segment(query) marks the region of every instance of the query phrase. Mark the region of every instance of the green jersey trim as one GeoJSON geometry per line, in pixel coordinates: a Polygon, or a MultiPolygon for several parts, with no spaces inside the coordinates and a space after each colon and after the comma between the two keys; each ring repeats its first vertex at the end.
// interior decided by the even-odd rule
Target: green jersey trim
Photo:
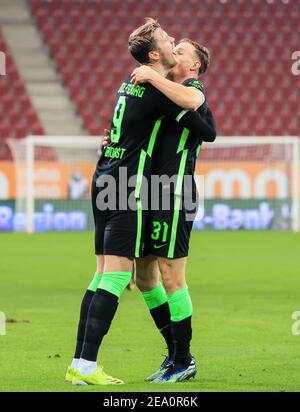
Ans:
{"type": "Polygon", "coordinates": [[[174,258],[174,252],[177,235],[177,231],[179,218],[179,214],[181,202],[181,198],[182,186],[184,174],[187,158],[188,153],[188,149],[184,149],[182,154],[179,169],[176,186],[175,191],[175,199],[174,212],[171,231],[171,238],[167,258],[174,258]]]}
{"type": "Polygon", "coordinates": [[[151,157],[152,157],[153,150],[155,143],[158,131],[159,131],[161,124],[161,118],[157,120],[152,131],[149,142],[147,150],[147,154],[151,157]]]}
{"type": "Polygon", "coordinates": [[[143,171],[145,166],[146,156],[147,158],[147,153],[142,149],[141,151],[137,173],[136,185],[135,192],[135,197],[138,198],[139,198],[140,194],[143,176],[143,171]]]}
{"type": "Polygon", "coordinates": [[[179,122],[183,116],[187,113],[188,113],[188,110],[182,110],[176,118],[176,121],[179,122]]]}
{"type": "Polygon", "coordinates": [[[186,128],[185,127],[181,135],[181,136],[177,150],[177,154],[184,150],[185,144],[189,134],[189,130],[186,128]]]}
{"type": "Polygon", "coordinates": [[[204,90],[204,86],[203,86],[202,82],[196,79],[192,79],[188,81],[186,85],[188,87],[192,87],[202,92],[202,94],[204,90]]]}
{"type": "Polygon", "coordinates": [[[142,217],[143,209],[141,199],[137,199],[137,232],[135,248],[135,256],[136,258],[140,257],[141,240],[142,234],[142,217]]]}
{"type": "Polygon", "coordinates": [[[174,212],[171,230],[171,236],[169,248],[167,258],[173,258],[174,254],[175,245],[177,236],[177,230],[179,217],[179,213],[181,201],[182,186],[187,159],[188,154],[189,150],[184,148],[190,131],[186,128],[184,128],[178,146],[177,150],[177,154],[182,152],[179,168],[177,180],[175,190],[175,199],[174,212]]]}
{"type": "Polygon", "coordinates": [[[151,159],[157,135],[161,125],[161,121],[162,117],[155,122],[155,123],[152,131],[150,137],[148,145],[147,152],[145,152],[142,148],[140,156],[138,168],[135,192],[135,197],[139,199],[141,188],[143,175],[147,154],[151,159]]]}

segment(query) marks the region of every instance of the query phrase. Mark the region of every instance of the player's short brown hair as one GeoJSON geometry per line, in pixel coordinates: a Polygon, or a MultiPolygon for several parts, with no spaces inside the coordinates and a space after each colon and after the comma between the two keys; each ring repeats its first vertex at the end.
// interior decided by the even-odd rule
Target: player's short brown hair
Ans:
{"type": "Polygon", "coordinates": [[[154,34],[155,30],[161,27],[157,20],[155,20],[152,18],[146,18],[145,24],[139,27],[130,34],[128,41],[128,50],[137,61],[142,64],[149,63],[149,58],[148,53],[156,49],[156,43],[154,38],[154,34]]]}
{"type": "Polygon", "coordinates": [[[188,43],[194,46],[195,50],[195,52],[201,64],[200,68],[199,69],[199,75],[206,72],[207,69],[210,63],[210,53],[208,49],[204,46],[188,38],[183,38],[185,39],[181,39],[179,43],[188,43]]]}

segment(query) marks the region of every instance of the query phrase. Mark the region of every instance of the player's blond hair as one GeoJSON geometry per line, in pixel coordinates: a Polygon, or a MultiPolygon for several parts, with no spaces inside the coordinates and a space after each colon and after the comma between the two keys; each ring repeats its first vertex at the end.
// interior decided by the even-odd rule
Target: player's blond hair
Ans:
{"type": "Polygon", "coordinates": [[[149,52],[155,50],[157,46],[154,38],[154,34],[157,29],[161,27],[157,20],[150,18],[145,18],[145,24],[139,27],[130,34],[128,41],[128,50],[137,61],[142,64],[149,63],[149,52]]]}
{"type": "Polygon", "coordinates": [[[195,49],[195,52],[201,64],[200,68],[199,69],[199,75],[205,73],[205,72],[210,64],[211,57],[210,56],[210,51],[204,46],[188,38],[184,38],[179,41],[179,43],[188,43],[192,45],[195,49]]]}

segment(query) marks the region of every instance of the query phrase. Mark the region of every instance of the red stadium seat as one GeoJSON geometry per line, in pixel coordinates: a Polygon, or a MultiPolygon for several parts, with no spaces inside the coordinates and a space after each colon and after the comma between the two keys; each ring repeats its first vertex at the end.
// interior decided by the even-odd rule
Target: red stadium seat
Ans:
{"type": "MultiPolygon", "coordinates": [[[[296,2],[275,2],[239,0],[230,4],[205,0],[200,3],[196,0],[185,2],[174,0],[171,6],[163,0],[147,0],[119,2],[55,1],[48,2],[31,0],[29,4],[60,71],[79,112],[85,120],[85,124],[90,133],[94,133],[103,127],[104,123],[110,120],[115,92],[119,84],[136,64],[127,51],[127,37],[134,27],[141,24],[145,16],[157,17],[168,31],[178,39],[187,36],[196,39],[210,48],[212,53],[212,64],[203,78],[209,100],[215,107],[219,128],[222,134],[230,134],[267,135],[281,130],[285,133],[295,133],[296,126],[300,131],[300,118],[298,109],[300,98],[300,91],[289,75],[290,67],[278,58],[287,43],[296,50],[299,45],[299,34],[297,30],[299,21],[299,10],[296,2]],[[257,113],[268,116],[275,110],[281,121],[276,122],[260,120],[254,121],[257,113]],[[287,121],[288,110],[284,107],[291,107],[295,115],[292,121],[287,121]],[[286,106],[279,106],[283,98],[286,102],[286,106]],[[89,109],[83,110],[87,102],[89,109]],[[277,90],[282,88],[282,96],[277,90]],[[88,103],[85,96],[89,96],[88,103]]],[[[8,111],[15,106],[7,99],[8,111]]]]}
{"type": "Polygon", "coordinates": [[[10,130],[9,126],[5,125],[2,125],[1,123],[0,128],[0,138],[3,139],[9,138],[10,134],[10,130]]]}
{"type": "MultiPolygon", "coordinates": [[[[7,75],[3,77],[0,75],[0,93],[1,97],[0,110],[1,117],[0,130],[0,140],[1,140],[11,137],[24,137],[29,134],[32,124],[38,123],[41,128],[36,112],[32,105],[30,98],[27,93],[24,82],[20,78],[18,71],[11,53],[7,49],[4,37],[2,32],[0,29],[0,49],[7,53],[7,75]]],[[[0,156],[2,160],[11,159],[11,154],[6,145],[1,145],[1,141],[0,142],[0,156]]]]}

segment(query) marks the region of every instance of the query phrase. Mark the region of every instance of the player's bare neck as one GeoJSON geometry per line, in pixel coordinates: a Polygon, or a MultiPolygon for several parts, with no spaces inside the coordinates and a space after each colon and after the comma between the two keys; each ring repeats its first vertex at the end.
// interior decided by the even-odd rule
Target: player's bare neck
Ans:
{"type": "Polygon", "coordinates": [[[150,63],[147,65],[164,77],[166,77],[168,73],[168,71],[165,67],[158,63],[150,63]]]}

